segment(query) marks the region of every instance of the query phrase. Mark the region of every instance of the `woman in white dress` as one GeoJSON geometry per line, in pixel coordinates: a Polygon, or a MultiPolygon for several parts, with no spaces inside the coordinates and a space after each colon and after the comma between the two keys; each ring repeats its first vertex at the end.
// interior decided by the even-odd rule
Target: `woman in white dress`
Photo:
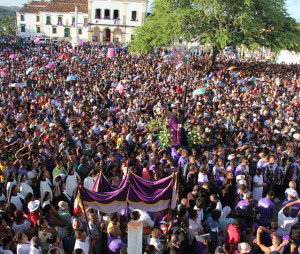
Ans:
{"type": "Polygon", "coordinates": [[[263,187],[267,185],[263,182],[263,176],[262,171],[261,169],[257,169],[256,172],[256,174],[253,179],[253,199],[254,199],[258,200],[262,198],[263,191],[263,187]]]}
{"type": "Polygon", "coordinates": [[[20,174],[18,177],[18,186],[20,190],[20,192],[24,197],[28,192],[29,194],[29,192],[33,194],[34,192],[32,188],[29,184],[29,182],[26,175],[24,174],[20,174]]]}

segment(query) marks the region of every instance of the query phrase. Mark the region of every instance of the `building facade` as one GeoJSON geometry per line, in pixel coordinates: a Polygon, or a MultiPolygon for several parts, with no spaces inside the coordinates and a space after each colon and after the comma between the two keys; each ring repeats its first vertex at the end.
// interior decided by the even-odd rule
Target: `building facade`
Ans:
{"type": "Polygon", "coordinates": [[[82,41],[105,42],[117,42],[126,43],[131,40],[134,27],[142,25],[145,20],[148,0],[58,0],[46,1],[31,1],[26,7],[22,9],[16,14],[17,24],[17,35],[20,36],[42,37],[56,39],[62,39],[72,41],[77,40],[82,41]],[[77,6],[79,12],[74,12],[77,6]]]}

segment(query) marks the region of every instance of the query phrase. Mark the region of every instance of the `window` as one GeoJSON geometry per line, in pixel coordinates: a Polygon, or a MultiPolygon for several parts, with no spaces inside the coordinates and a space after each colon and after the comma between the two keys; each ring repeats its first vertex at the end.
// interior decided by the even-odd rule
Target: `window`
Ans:
{"type": "Polygon", "coordinates": [[[25,32],[25,25],[21,25],[21,32],[25,32]]]}
{"type": "Polygon", "coordinates": [[[40,33],[40,26],[36,26],[36,32],[39,33],[40,33]]]}
{"type": "Polygon", "coordinates": [[[24,16],[23,13],[20,17],[21,21],[24,21],[24,16]]]}
{"type": "Polygon", "coordinates": [[[110,10],[109,9],[105,9],[104,14],[104,19],[110,19],[110,10]]]}
{"type": "Polygon", "coordinates": [[[119,19],[119,10],[114,10],[113,15],[113,19],[119,19]]]}
{"type": "Polygon", "coordinates": [[[95,19],[100,19],[101,17],[101,9],[96,9],[95,12],[95,19]]]}
{"type": "Polygon", "coordinates": [[[75,22],[75,17],[72,17],[72,24],[76,23],[75,22]]]}
{"type": "Polygon", "coordinates": [[[84,18],[84,24],[87,24],[88,22],[88,18],[84,18]]]}
{"type": "Polygon", "coordinates": [[[137,21],[137,12],[136,11],[132,11],[131,16],[131,20],[133,21],[137,21]]]}
{"type": "Polygon", "coordinates": [[[46,25],[50,25],[51,23],[51,17],[50,16],[46,16],[46,25]]]}
{"type": "Polygon", "coordinates": [[[65,38],[66,37],[70,37],[70,29],[69,28],[65,28],[64,33],[65,38]]]}
{"type": "Polygon", "coordinates": [[[81,35],[82,35],[82,29],[78,29],[78,34],[81,35]]]}
{"type": "Polygon", "coordinates": [[[62,25],[62,17],[58,17],[58,25],[62,25]]]}
{"type": "Polygon", "coordinates": [[[52,34],[56,34],[57,32],[57,28],[56,27],[52,27],[52,34]]]}
{"type": "Polygon", "coordinates": [[[40,20],[40,16],[36,16],[36,22],[39,22],[40,20]]]}

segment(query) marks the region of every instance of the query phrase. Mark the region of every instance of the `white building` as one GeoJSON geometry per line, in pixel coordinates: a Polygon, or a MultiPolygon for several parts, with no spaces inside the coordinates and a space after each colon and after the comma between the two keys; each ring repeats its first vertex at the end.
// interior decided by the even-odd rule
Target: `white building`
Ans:
{"type": "Polygon", "coordinates": [[[75,22],[75,7],[78,6],[78,34],[79,40],[86,41],[88,40],[88,9],[87,0],[55,0],[48,2],[32,1],[24,8],[17,12],[17,36],[33,36],[63,39],[68,40],[72,40],[76,37],[75,22]]]}
{"type": "Polygon", "coordinates": [[[91,41],[98,42],[109,41],[111,42],[116,41],[126,43],[131,40],[134,27],[142,25],[145,21],[148,0],[59,0],[53,0],[48,2],[32,1],[24,8],[17,12],[17,36],[23,36],[44,37],[74,41],[76,38],[76,18],[75,7],[78,7],[78,37],[79,41],[91,41]]]}

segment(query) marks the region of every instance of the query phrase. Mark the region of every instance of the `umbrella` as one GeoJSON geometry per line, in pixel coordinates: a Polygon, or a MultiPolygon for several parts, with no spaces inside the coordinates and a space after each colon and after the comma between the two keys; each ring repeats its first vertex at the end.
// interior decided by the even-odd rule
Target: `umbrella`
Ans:
{"type": "Polygon", "coordinates": [[[34,69],[35,68],[31,67],[27,69],[26,74],[27,75],[29,75],[34,69]]]}
{"type": "Polygon", "coordinates": [[[79,42],[76,44],[82,46],[83,45],[87,45],[87,43],[85,42],[79,42]]]}
{"type": "Polygon", "coordinates": [[[48,64],[44,67],[46,67],[50,69],[55,68],[57,66],[53,64],[48,64]]]}
{"type": "Polygon", "coordinates": [[[50,57],[50,55],[48,54],[44,54],[44,57],[50,57]]]}
{"type": "Polygon", "coordinates": [[[26,83],[24,82],[22,83],[13,83],[8,86],[10,87],[17,88],[21,88],[26,87],[26,83]]]}
{"type": "Polygon", "coordinates": [[[89,63],[85,62],[82,62],[81,65],[87,65],[89,63]]]}
{"type": "Polygon", "coordinates": [[[183,67],[183,63],[178,63],[180,64],[176,65],[175,69],[176,68],[177,71],[182,65],[183,67]]]}
{"type": "Polygon", "coordinates": [[[57,58],[60,60],[64,60],[68,59],[68,56],[66,54],[62,54],[57,58]]]}
{"type": "Polygon", "coordinates": [[[206,92],[206,90],[202,88],[198,89],[193,92],[193,96],[196,97],[194,96],[205,94],[206,92]]]}
{"type": "Polygon", "coordinates": [[[67,50],[71,53],[73,53],[73,49],[72,50],[71,48],[67,50]]]}
{"type": "Polygon", "coordinates": [[[18,58],[17,57],[17,55],[15,54],[11,54],[9,57],[9,58],[14,59],[18,58]]]}
{"type": "Polygon", "coordinates": [[[123,93],[124,91],[124,86],[123,86],[119,83],[117,87],[116,86],[116,91],[120,93],[123,93]]]}
{"type": "Polygon", "coordinates": [[[173,55],[167,54],[169,55],[165,55],[164,57],[165,59],[168,58],[173,58],[173,55]]]}
{"type": "Polygon", "coordinates": [[[76,80],[78,77],[79,76],[73,75],[71,76],[69,76],[66,80],[67,82],[76,80]]]}
{"type": "Polygon", "coordinates": [[[42,67],[38,70],[41,71],[43,71],[49,69],[46,67],[42,67]]]}
{"type": "Polygon", "coordinates": [[[0,65],[5,65],[7,63],[5,62],[0,62],[0,65]]]}
{"type": "Polygon", "coordinates": [[[238,67],[234,66],[232,66],[227,69],[228,70],[232,70],[238,67]]]}
{"type": "Polygon", "coordinates": [[[78,56],[74,56],[73,55],[72,60],[78,58],[78,56]]]}
{"type": "Polygon", "coordinates": [[[40,41],[39,38],[36,38],[34,41],[35,44],[39,44],[40,41]]]}
{"type": "Polygon", "coordinates": [[[3,71],[0,73],[1,77],[8,77],[8,74],[5,72],[3,71]]]}

